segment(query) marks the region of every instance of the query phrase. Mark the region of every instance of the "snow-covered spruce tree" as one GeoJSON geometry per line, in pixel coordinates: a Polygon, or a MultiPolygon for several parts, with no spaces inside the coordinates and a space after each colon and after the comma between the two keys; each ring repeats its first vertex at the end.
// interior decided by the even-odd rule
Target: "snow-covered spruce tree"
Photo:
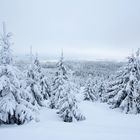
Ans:
{"type": "Polygon", "coordinates": [[[84,100],[92,101],[96,101],[97,99],[97,91],[96,93],[97,87],[96,88],[97,85],[97,81],[93,81],[93,78],[92,80],[91,75],[88,79],[84,89],[84,100]]]}
{"type": "Polygon", "coordinates": [[[27,73],[27,81],[28,85],[27,87],[28,91],[32,94],[33,97],[31,102],[33,103],[31,104],[35,104],[33,105],[38,104],[40,106],[45,106],[44,101],[45,100],[49,98],[50,96],[50,90],[49,85],[48,85],[46,76],[42,73],[41,67],[39,62],[38,57],[36,57],[33,64],[31,64],[27,73]]]}
{"type": "Polygon", "coordinates": [[[74,85],[70,82],[70,79],[67,71],[64,64],[63,57],[63,52],[60,59],[60,60],[57,66],[57,70],[53,84],[52,91],[50,107],[58,109],[59,111],[57,112],[61,118],[62,118],[64,122],[70,122],[74,121],[74,119],[78,121],[82,120],[86,119],[85,118],[80,112],[77,105],[77,101],[74,95],[77,90],[74,85]]]}
{"type": "Polygon", "coordinates": [[[102,77],[98,79],[97,94],[98,92],[98,100],[101,102],[103,102],[105,93],[106,91],[106,84],[107,80],[104,78],[102,77]]]}
{"type": "Polygon", "coordinates": [[[109,79],[104,79],[103,84],[104,82],[103,86],[104,84],[104,91],[102,95],[100,97],[100,92],[99,94],[100,98],[99,96],[101,102],[103,102],[103,103],[108,101],[109,96],[108,98],[109,94],[107,93],[109,92],[109,88],[110,90],[112,86],[116,83],[117,79],[116,78],[118,74],[119,76],[119,72],[121,72],[123,68],[124,70],[124,67],[121,67],[117,72],[111,75],[109,75],[111,76],[107,78],[109,79]]]}
{"type": "Polygon", "coordinates": [[[63,98],[60,100],[59,105],[59,111],[57,112],[64,122],[73,122],[74,120],[79,121],[85,120],[85,118],[81,113],[78,107],[76,97],[75,99],[74,91],[75,91],[73,87],[69,81],[68,80],[65,84],[65,89],[63,93],[63,98]]]}
{"type": "Polygon", "coordinates": [[[105,93],[105,86],[103,82],[101,82],[98,88],[98,98],[102,103],[103,101],[103,97],[105,93]]]}
{"type": "Polygon", "coordinates": [[[45,100],[49,100],[51,95],[51,89],[49,84],[48,81],[47,77],[43,74],[42,74],[40,78],[41,94],[43,95],[43,99],[45,100]]]}
{"type": "Polygon", "coordinates": [[[0,37],[0,46],[2,47],[0,51],[0,124],[14,124],[14,123],[18,124],[22,124],[24,123],[32,120],[35,119],[35,109],[31,104],[31,103],[22,98],[22,91],[23,91],[21,82],[20,81],[21,73],[17,68],[13,66],[13,59],[10,47],[11,47],[11,43],[10,40],[11,34],[9,33],[7,34],[5,30],[5,26],[3,23],[3,33],[0,37]]]}
{"type": "Polygon", "coordinates": [[[117,74],[114,79],[114,81],[110,81],[110,83],[107,89],[107,94],[106,92],[105,100],[110,104],[112,108],[120,108],[123,112],[127,113],[131,113],[135,114],[140,113],[140,66],[139,53],[138,51],[136,56],[132,55],[132,56],[128,58],[128,62],[126,66],[121,69],[117,74]]]}
{"type": "Polygon", "coordinates": [[[65,84],[68,80],[66,68],[65,68],[63,60],[63,52],[60,59],[60,60],[57,65],[57,72],[55,73],[55,77],[53,81],[51,93],[50,108],[59,108],[59,103],[61,99],[62,99],[64,94],[65,94],[65,84]]]}
{"type": "Polygon", "coordinates": [[[50,98],[51,91],[50,86],[48,83],[48,80],[45,74],[43,73],[42,68],[39,61],[38,57],[36,55],[36,58],[34,62],[35,66],[34,67],[36,72],[37,70],[38,75],[38,79],[40,84],[39,83],[41,90],[41,94],[43,95],[43,99],[46,100],[50,98]]]}

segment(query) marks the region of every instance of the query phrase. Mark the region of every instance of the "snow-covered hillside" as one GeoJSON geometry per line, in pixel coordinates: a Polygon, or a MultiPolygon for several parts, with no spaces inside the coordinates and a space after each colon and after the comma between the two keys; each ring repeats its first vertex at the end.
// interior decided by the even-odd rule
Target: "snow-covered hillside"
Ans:
{"type": "Polygon", "coordinates": [[[11,126],[10,124],[7,128],[7,126],[2,126],[0,129],[0,137],[4,139],[5,140],[55,140],[133,140],[139,140],[140,138],[140,115],[127,115],[122,113],[117,110],[110,110],[106,104],[104,104],[96,102],[95,103],[87,102],[81,102],[80,107],[86,117],[86,120],[81,122],[67,123],[62,122],[58,116],[56,114],[54,110],[51,110],[46,108],[42,109],[42,110],[39,117],[41,121],[37,123],[33,122],[20,126],[15,125],[11,126]]]}
{"type": "Polygon", "coordinates": [[[30,63],[21,63],[19,64],[14,62],[11,47],[12,46],[11,39],[11,34],[6,32],[5,25],[3,23],[3,33],[0,37],[0,44],[1,48],[0,53],[0,140],[133,140],[140,140],[140,59],[140,49],[138,49],[136,53],[128,57],[127,63],[85,62],[87,63],[75,62],[66,62],[63,55],[63,50],[61,53],[61,57],[57,63],[51,63],[43,65],[41,64],[37,54],[33,59],[32,50],[31,48],[30,63]]]}

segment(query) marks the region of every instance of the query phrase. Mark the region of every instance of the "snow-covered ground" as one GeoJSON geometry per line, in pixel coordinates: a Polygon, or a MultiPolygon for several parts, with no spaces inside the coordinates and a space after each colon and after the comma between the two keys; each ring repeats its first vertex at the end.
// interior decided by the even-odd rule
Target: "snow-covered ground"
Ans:
{"type": "Polygon", "coordinates": [[[112,110],[105,104],[100,103],[82,102],[80,105],[81,110],[82,110],[86,117],[86,120],[81,122],[67,123],[62,122],[58,116],[56,115],[55,110],[52,110],[44,108],[41,112],[40,115],[40,122],[36,123],[32,122],[28,124],[20,126],[15,125],[13,126],[4,126],[0,127],[0,140],[140,140],[140,115],[128,115],[121,113],[117,110],[112,110]]]}

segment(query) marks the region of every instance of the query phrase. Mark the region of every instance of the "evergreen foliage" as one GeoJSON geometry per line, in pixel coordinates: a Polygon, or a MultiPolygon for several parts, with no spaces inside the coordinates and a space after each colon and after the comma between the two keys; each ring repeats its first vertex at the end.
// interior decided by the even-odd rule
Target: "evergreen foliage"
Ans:
{"type": "Polygon", "coordinates": [[[126,66],[121,69],[117,74],[114,79],[114,81],[110,81],[110,83],[107,89],[107,94],[106,92],[105,100],[110,104],[112,108],[119,108],[126,113],[131,113],[135,114],[140,113],[140,76],[140,66],[139,51],[135,54],[137,55],[132,55],[132,56],[128,58],[128,62],[126,66]]]}

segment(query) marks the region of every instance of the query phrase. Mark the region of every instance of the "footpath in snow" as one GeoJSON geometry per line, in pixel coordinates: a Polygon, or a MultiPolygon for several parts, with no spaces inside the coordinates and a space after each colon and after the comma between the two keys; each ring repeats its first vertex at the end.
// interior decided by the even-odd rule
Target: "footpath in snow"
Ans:
{"type": "Polygon", "coordinates": [[[25,125],[19,126],[16,125],[12,126],[4,126],[0,127],[0,140],[140,140],[140,115],[128,115],[121,113],[117,110],[112,110],[105,104],[100,103],[82,102],[80,106],[81,109],[86,117],[86,120],[81,122],[67,123],[62,122],[58,116],[57,115],[55,110],[48,109],[44,108],[40,113],[40,122],[36,123],[33,122],[25,125]]]}

